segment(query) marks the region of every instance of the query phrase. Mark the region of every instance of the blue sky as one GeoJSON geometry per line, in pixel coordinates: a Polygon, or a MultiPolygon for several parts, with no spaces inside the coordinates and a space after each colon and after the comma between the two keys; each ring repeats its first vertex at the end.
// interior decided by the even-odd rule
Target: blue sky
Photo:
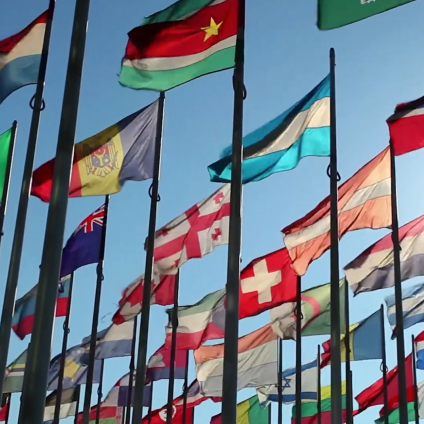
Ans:
{"type": "MultiPolygon", "coordinates": [[[[385,121],[397,103],[424,95],[424,34],[422,30],[424,3],[416,2],[339,30],[320,32],[316,27],[316,0],[247,0],[245,83],[248,95],[245,102],[244,133],[253,130],[286,109],[302,97],[328,74],[328,53],[330,46],[336,49],[337,120],[339,171],[343,182],[387,145],[388,133],[385,121]]],[[[163,225],[217,189],[217,185],[209,182],[206,166],[217,159],[220,151],[231,142],[233,97],[230,70],[193,81],[168,93],[166,101],[158,226],[163,225]]],[[[142,18],[169,5],[171,0],[141,1],[128,0],[112,1],[92,0],[81,91],[76,141],[92,135],[151,102],[158,96],[154,93],[132,91],[119,86],[117,77],[129,30],[140,23],[142,18]]],[[[244,192],[243,265],[282,246],[281,229],[308,212],[329,193],[329,181],[326,175],[327,158],[307,158],[293,171],[274,175],[263,181],[247,185],[244,192]]],[[[120,298],[121,290],[144,270],[145,255],[143,246],[147,231],[149,204],[148,189],[151,182],[127,183],[122,192],[111,197],[105,262],[100,329],[107,326],[120,298]]],[[[57,1],[45,90],[46,109],[42,114],[35,165],[39,166],[55,154],[75,1],[57,1]]],[[[31,85],[11,95],[0,107],[0,132],[6,130],[16,118],[19,124],[9,203],[0,253],[0,293],[4,288],[7,273],[31,115],[28,103],[36,88],[31,85]]],[[[225,284],[227,248],[222,246],[205,258],[185,264],[181,272],[180,305],[194,303],[209,292],[222,288],[225,284]]],[[[424,213],[424,199],[422,190],[424,150],[397,158],[399,219],[401,225],[424,213]]],[[[18,298],[37,283],[48,205],[31,197],[18,291],[18,298]]],[[[76,272],[69,344],[74,345],[90,332],[96,276],[93,264],[76,272]]],[[[18,31],[47,8],[48,0],[17,0],[2,3],[0,18],[0,40],[18,31]]],[[[388,231],[363,231],[345,235],[340,245],[340,268],[388,231]]],[[[102,204],[103,198],[70,199],[65,234],[65,241],[82,219],[102,204]]],[[[364,318],[379,308],[390,289],[351,298],[351,323],[364,318]]],[[[353,363],[355,395],[380,377],[379,360],[353,363]]],[[[153,306],[151,316],[149,355],[163,343],[166,318],[163,307],[153,306]]],[[[303,289],[327,282],[329,278],[329,253],[312,264],[303,280],[303,289]]],[[[105,368],[104,393],[128,370],[129,358],[107,360],[105,368]]],[[[212,415],[220,412],[220,406],[208,401],[196,409],[196,423],[207,423],[212,415]]],[[[268,322],[270,314],[240,321],[240,334],[245,334],[268,322]]],[[[312,360],[318,344],[327,337],[310,337],[303,340],[303,361],[312,360]]],[[[166,402],[167,382],[155,384],[154,408],[160,407],[166,402]]],[[[28,339],[22,342],[12,335],[9,362],[27,347],[28,339]]],[[[60,351],[63,319],[56,319],[52,356],[60,351]]],[[[294,366],[294,342],[284,342],[284,367],[294,366]]],[[[372,422],[378,415],[379,407],[375,407],[354,418],[357,423],[372,422]]],[[[388,340],[387,349],[389,368],[396,364],[396,343],[388,340]]],[[[410,352],[410,336],[423,330],[421,324],[405,332],[406,352],[410,352]]],[[[11,419],[17,420],[19,395],[14,395],[11,419]]],[[[292,407],[284,406],[284,423],[289,422],[292,407]]],[[[239,392],[239,401],[253,394],[253,389],[239,392]]],[[[329,384],[329,370],[324,370],[322,384],[329,384]]],[[[181,384],[176,382],[175,396],[180,394],[181,384]]],[[[194,378],[194,367],[191,361],[190,379],[194,378]]],[[[273,422],[277,421],[277,409],[274,405],[273,422]]],[[[408,286],[423,279],[403,284],[408,286]]]]}

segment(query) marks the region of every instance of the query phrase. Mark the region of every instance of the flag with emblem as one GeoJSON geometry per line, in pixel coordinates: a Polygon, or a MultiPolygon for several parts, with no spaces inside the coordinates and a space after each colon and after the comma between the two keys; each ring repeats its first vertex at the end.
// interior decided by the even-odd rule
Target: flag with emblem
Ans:
{"type": "Polygon", "coordinates": [[[175,274],[182,265],[190,259],[200,258],[209,253],[217,246],[228,244],[230,204],[230,184],[225,184],[216,191],[212,195],[191,207],[187,211],[164,226],[156,232],[154,246],[154,254],[155,266],[160,274],[175,274]]]}
{"type": "MultiPolygon", "coordinates": [[[[80,395],[80,385],[72,388],[65,390],[61,393],[61,402],[60,407],[59,418],[62,419],[66,418],[70,416],[75,416],[77,411],[77,406],[80,395]]],[[[47,396],[44,414],[43,422],[45,423],[54,419],[54,415],[55,411],[57,396],[57,391],[55,390],[47,396]]]]}
{"type": "Polygon", "coordinates": [[[21,392],[22,390],[24,375],[26,364],[28,349],[26,349],[6,368],[5,375],[5,379],[3,385],[3,393],[10,393],[21,392]]]}
{"type": "MultiPolygon", "coordinates": [[[[158,100],[150,105],[130,115],[99,133],[75,145],[69,192],[69,197],[99,196],[119,192],[126,181],[142,181],[153,177],[154,147],[156,133],[158,109],[158,100]]],[[[56,159],[52,159],[41,166],[33,172],[33,178],[31,194],[45,202],[49,202],[53,183],[53,173],[56,159]]]]}
{"type": "MultiPolygon", "coordinates": [[[[171,363],[171,349],[169,345],[164,344],[151,356],[147,364],[146,373],[146,378],[151,381],[156,381],[165,379],[169,379],[171,363]]],[[[187,350],[183,350],[177,349],[175,357],[174,378],[177,379],[185,379],[185,372],[187,365],[187,350]]],[[[178,334],[177,339],[178,341],[178,334]]]]}
{"type": "Polygon", "coordinates": [[[145,89],[159,91],[165,91],[201,76],[211,73],[235,67],[235,48],[237,36],[238,10],[238,0],[180,0],[167,8],[144,19],[141,25],[131,30],[128,34],[129,38],[123,60],[119,80],[121,85],[134,89],[145,89]]]}

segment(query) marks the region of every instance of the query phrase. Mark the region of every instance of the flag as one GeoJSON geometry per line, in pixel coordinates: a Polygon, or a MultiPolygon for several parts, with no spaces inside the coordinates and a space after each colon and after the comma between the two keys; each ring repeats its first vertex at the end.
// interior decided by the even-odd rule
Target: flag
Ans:
{"type": "MultiPolygon", "coordinates": [[[[424,321],[424,283],[415,285],[406,289],[402,290],[402,299],[403,321],[404,330],[416,324],[424,321]]],[[[396,314],[395,295],[390,295],[384,298],[387,308],[387,317],[393,331],[392,339],[396,337],[396,314]]]]}
{"type": "Polygon", "coordinates": [[[154,248],[154,256],[155,266],[160,274],[176,274],[179,268],[190,259],[201,258],[212,251],[217,246],[228,244],[230,205],[230,183],[221,187],[210,196],[198,203],[157,231],[155,235],[154,248]]]}
{"type": "MultiPolygon", "coordinates": [[[[155,142],[158,110],[158,100],[150,105],[132,114],[97,134],[76,144],[74,148],[73,163],[68,197],[100,196],[119,192],[126,181],[142,181],[153,177],[154,147],[155,142]]],[[[33,172],[33,181],[31,191],[31,195],[38,197],[45,202],[49,202],[53,183],[53,175],[55,159],[51,159],[33,172]]]]}
{"type": "MultiPolygon", "coordinates": [[[[238,374],[237,389],[240,390],[246,387],[255,387],[263,385],[276,383],[277,377],[277,338],[269,324],[249,334],[242,337],[238,340],[238,374]]],[[[194,351],[197,379],[200,385],[202,393],[206,396],[222,396],[223,359],[224,355],[224,344],[219,344],[210,346],[203,346],[194,351]]]]}
{"type": "MultiPolygon", "coordinates": [[[[35,307],[38,285],[36,285],[22,297],[15,302],[15,310],[12,319],[12,328],[16,335],[22,340],[26,337],[25,336],[32,333],[33,325],[34,321],[35,307]]],[[[55,314],[56,317],[66,316],[68,307],[69,299],[70,280],[71,276],[69,275],[61,279],[59,286],[55,314]]]]}
{"type": "MultiPolygon", "coordinates": [[[[384,404],[383,389],[383,378],[380,379],[357,395],[355,398],[358,404],[358,410],[352,415],[356,415],[371,406],[380,405],[384,404]]],[[[398,368],[396,365],[387,375],[387,392],[389,400],[398,396],[398,368]]],[[[406,384],[408,393],[407,398],[408,401],[413,401],[414,397],[413,385],[412,360],[412,354],[410,354],[405,358],[406,378],[406,384]]]]}
{"type": "MultiPolygon", "coordinates": [[[[347,265],[344,268],[346,278],[355,295],[361,293],[390,287],[394,287],[393,254],[393,247],[392,234],[390,233],[369,247],[347,265]]],[[[401,265],[401,282],[414,277],[424,275],[424,261],[421,260],[424,253],[424,214],[409,223],[399,228],[400,257],[401,265]]]]}
{"type": "MultiPolygon", "coordinates": [[[[269,419],[271,411],[269,407],[265,408],[261,408],[259,404],[258,398],[256,395],[237,404],[236,415],[236,424],[269,424],[269,419]]],[[[217,414],[211,418],[210,424],[222,424],[221,414],[217,414]]]]}
{"type": "Polygon", "coordinates": [[[24,375],[26,364],[28,349],[26,349],[7,367],[5,373],[5,377],[3,385],[3,393],[14,393],[22,391],[24,375]]]}
{"type": "MultiPolygon", "coordinates": [[[[5,187],[6,173],[8,165],[9,160],[9,154],[10,146],[12,142],[12,128],[11,128],[0,135],[0,203],[3,198],[3,194],[5,187]]],[[[0,82],[1,80],[1,69],[0,71],[0,82]]],[[[0,94],[1,92],[1,81],[0,83],[0,94]]],[[[0,55],[1,58],[1,52],[0,55]]]]}
{"type": "MultiPolygon", "coordinates": [[[[302,364],[301,368],[302,378],[301,397],[302,401],[316,402],[318,397],[317,395],[318,379],[318,363],[317,358],[305,364],[302,364]]],[[[296,398],[296,367],[292,367],[282,371],[282,402],[287,404],[294,403],[296,398]]],[[[260,387],[257,388],[258,397],[261,405],[266,405],[268,401],[278,402],[278,384],[273,384],[260,387]]]]}
{"type": "MultiPolygon", "coordinates": [[[[318,415],[318,402],[301,402],[301,417],[300,424],[318,424],[319,420],[318,415]]],[[[321,424],[331,424],[331,386],[321,387],[321,424]]],[[[346,382],[342,380],[341,387],[341,393],[342,423],[346,423],[346,382]]],[[[296,424],[296,406],[293,406],[291,423],[296,424]]]]}
{"type": "MultiPolygon", "coordinates": [[[[104,407],[100,406],[100,410],[99,423],[97,424],[123,424],[123,413],[124,407],[104,407]]],[[[97,423],[96,419],[97,413],[97,405],[95,405],[90,408],[89,415],[89,423],[93,424],[97,423]]],[[[83,412],[80,412],[77,417],[77,424],[83,424],[83,412]]]]}
{"type": "Polygon", "coordinates": [[[283,248],[254,260],[243,269],[240,276],[240,300],[239,317],[240,319],[251,316],[257,315],[264,311],[287,302],[292,302],[296,300],[297,290],[297,277],[291,267],[291,260],[288,254],[287,249],[283,248]]]}
{"type": "MultiPolygon", "coordinates": [[[[382,359],[382,342],[380,309],[368,317],[361,321],[350,326],[348,335],[350,344],[350,360],[354,361],[378,359],[382,359]],[[369,343],[371,339],[373,343],[369,343]]],[[[321,367],[327,366],[331,361],[331,339],[323,343],[323,352],[321,355],[321,367]]],[[[341,355],[341,361],[346,361],[346,354],[345,339],[346,335],[342,335],[340,343],[341,355]]]]}
{"type": "MultiPolygon", "coordinates": [[[[302,332],[302,336],[325,335],[330,335],[331,323],[331,283],[323,284],[303,291],[301,295],[301,304],[302,318],[301,322],[302,332]]],[[[270,310],[270,317],[273,330],[277,336],[283,339],[296,339],[296,302],[285,304],[270,310]]],[[[343,335],[346,326],[344,309],[345,301],[345,279],[343,278],[339,281],[340,295],[340,327],[343,335]]]]}
{"type": "Polygon", "coordinates": [[[192,1],[180,0],[167,8],[144,19],[141,25],[135,28],[128,33],[129,38],[122,64],[119,80],[121,85],[134,89],[146,89],[158,91],[165,91],[204,75],[230,68],[235,67],[235,47],[237,35],[238,0],[196,0],[192,1]]]}
{"type": "MultiPolygon", "coordinates": [[[[71,416],[75,416],[77,412],[77,404],[79,399],[80,393],[80,386],[78,386],[62,391],[61,398],[60,413],[59,418],[62,419],[71,416]]],[[[57,395],[57,391],[55,390],[47,396],[46,401],[46,406],[45,406],[43,422],[52,421],[54,417],[57,395]]]]}
{"type": "Polygon", "coordinates": [[[44,42],[44,35],[46,26],[48,11],[45,11],[25,28],[20,32],[0,41],[0,104],[13,92],[24,86],[37,83],[42,51],[44,42]]]}
{"type": "Polygon", "coordinates": [[[415,337],[415,341],[416,361],[416,365],[417,369],[424,370],[424,331],[419,334],[419,335],[415,337]]]}
{"type": "MultiPolygon", "coordinates": [[[[81,344],[72,347],[66,351],[65,360],[65,366],[63,378],[63,389],[65,390],[84,383],[85,385],[88,367],[83,361],[84,357],[89,354],[89,344],[81,345],[81,344]]],[[[50,361],[50,365],[48,377],[48,390],[57,390],[58,381],[60,368],[61,354],[59,354],[50,361]]],[[[101,361],[96,359],[94,369],[93,384],[98,383],[100,379],[101,369],[101,361]]]]}
{"type": "MultiPolygon", "coordinates": [[[[146,377],[149,381],[156,381],[165,379],[169,379],[171,363],[171,351],[170,346],[163,345],[151,356],[147,364],[146,377]]],[[[174,378],[177,379],[185,379],[185,372],[187,365],[187,351],[178,349],[177,348],[175,357],[174,378]]]]}
{"type": "Polygon", "coordinates": [[[2,396],[1,404],[0,409],[0,421],[7,421],[9,413],[10,405],[10,400],[11,394],[5,393],[2,396]]]}
{"type": "MultiPolygon", "coordinates": [[[[141,313],[144,287],[144,274],[143,274],[130,283],[122,292],[122,296],[119,302],[119,309],[115,313],[112,319],[114,323],[119,325],[126,321],[133,319],[137,315],[141,313]]],[[[175,275],[165,276],[160,276],[155,269],[155,267],[153,267],[151,286],[151,304],[157,304],[163,306],[173,304],[174,293],[175,275]]]]}
{"type": "Polygon", "coordinates": [[[414,0],[386,0],[382,2],[374,0],[349,0],[342,3],[337,0],[318,0],[318,28],[322,30],[327,30],[336,28],[351,24],[381,13],[413,1],[414,0]]]}
{"type": "MultiPolygon", "coordinates": [[[[368,228],[376,229],[391,227],[391,176],[389,147],[387,147],[338,188],[339,239],[349,231],[368,228]]],[[[330,248],[330,195],[314,209],[305,216],[282,230],[285,235],[284,242],[293,261],[293,268],[298,275],[304,275],[310,263],[319,257],[330,248]]]]}
{"type": "MultiPolygon", "coordinates": [[[[220,339],[224,337],[225,329],[225,288],[207,295],[197,303],[193,305],[183,306],[179,306],[178,311],[177,344],[177,348],[181,350],[194,350],[200,347],[206,340],[220,339]]],[[[166,310],[169,320],[166,329],[166,345],[171,346],[172,318],[173,308],[166,310]]]]}
{"type": "MultiPolygon", "coordinates": [[[[294,169],[302,158],[309,156],[330,156],[330,88],[329,75],[303,98],[280,115],[243,138],[243,170],[242,178],[244,183],[261,180],[275,173],[294,169]]],[[[222,151],[218,161],[208,166],[211,181],[218,182],[230,182],[232,166],[232,146],[229,146],[222,151]]]]}

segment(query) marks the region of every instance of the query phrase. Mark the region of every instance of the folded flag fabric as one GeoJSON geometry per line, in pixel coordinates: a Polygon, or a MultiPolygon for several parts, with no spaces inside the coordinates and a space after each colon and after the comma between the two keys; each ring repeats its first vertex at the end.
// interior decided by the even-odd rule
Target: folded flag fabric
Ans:
{"type": "MultiPolygon", "coordinates": [[[[123,422],[123,417],[124,407],[104,407],[100,406],[99,424],[118,424],[123,422]]],[[[89,416],[89,423],[94,424],[98,421],[96,420],[97,416],[97,405],[90,407],[89,416]]],[[[83,424],[83,412],[80,412],[77,417],[77,424],[83,424]]]]}
{"type": "Polygon", "coordinates": [[[370,0],[363,0],[359,1],[355,0],[349,0],[342,3],[337,0],[318,0],[318,28],[322,30],[328,30],[348,25],[387,11],[415,0],[386,0],[382,2],[370,0]]]}
{"type": "MultiPolygon", "coordinates": [[[[156,381],[165,379],[169,379],[171,364],[171,347],[164,344],[151,356],[147,364],[146,377],[149,381],[156,381]]],[[[187,350],[183,350],[177,349],[175,356],[174,379],[185,379],[185,372],[187,365],[187,350]]],[[[179,336],[177,335],[177,341],[179,336]]]]}
{"type": "MultiPolygon", "coordinates": [[[[148,106],[132,114],[97,134],[75,145],[69,192],[69,197],[94,196],[118,193],[126,181],[142,181],[153,177],[154,148],[158,108],[158,100],[148,106]]],[[[55,163],[55,158],[40,166],[33,173],[33,181],[31,191],[31,195],[38,197],[45,202],[49,202],[53,183],[53,175],[55,163]]]]}
{"type": "MultiPolygon", "coordinates": [[[[394,155],[401,155],[424,147],[424,141],[420,135],[424,129],[424,96],[413,101],[400,104],[396,106],[394,114],[387,119],[390,135],[390,141],[393,146],[394,155]]],[[[407,0],[400,0],[401,3],[409,1],[407,0]]]]}
{"type": "MultiPolygon", "coordinates": [[[[61,419],[71,416],[75,416],[77,412],[77,405],[80,395],[80,385],[63,391],[61,395],[61,401],[59,417],[61,419]]],[[[47,396],[46,401],[46,406],[45,406],[43,422],[52,421],[54,417],[57,395],[57,391],[55,390],[47,396]]]]}
{"type": "MultiPolygon", "coordinates": [[[[323,335],[330,335],[331,323],[331,283],[318,286],[302,291],[301,298],[301,304],[302,318],[301,322],[302,332],[302,336],[323,335]]],[[[296,303],[292,302],[280,306],[270,310],[270,318],[272,327],[277,336],[283,339],[296,339],[296,303]]],[[[340,323],[341,333],[343,334],[345,330],[345,315],[344,310],[345,300],[345,280],[344,278],[339,281],[340,293],[340,323]]]]}
{"type": "Polygon", "coordinates": [[[194,205],[185,212],[158,230],[155,235],[154,250],[155,266],[160,274],[166,275],[171,274],[176,274],[179,268],[190,259],[200,258],[213,251],[216,246],[228,244],[230,204],[230,184],[225,184],[207,198],[194,205]]]}
{"type": "MultiPolygon", "coordinates": [[[[424,284],[422,283],[402,290],[402,300],[403,320],[404,330],[416,324],[424,321],[424,284]]],[[[392,339],[396,337],[396,314],[395,295],[390,295],[384,298],[387,308],[387,317],[393,331],[392,339]]]]}
{"type": "MultiPolygon", "coordinates": [[[[381,319],[382,319],[380,310],[379,310],[360,322],[354,324],[349,327],[349,334],[341,337],[340,347],[341,353],[341,360],[346,362],[346,355],[345,336],[349,337],[350,349],[350,360],[353,361],[380,359],[382,358],[382,348],[381,319]],[[369,342],[372,338],[372,343],[369,342]]],[[[323,352],[321,355],[321,367],[324,367],[331,363],[331,339],[323,343],[323,352]]]]}
{"type": "MultiPolygon", "coordinates": [[[[36,285],[22,297],[15,302],[15,310],[12,319],[12,328],[16,335],[22,340],[26,337],[25,336],[32,333],[33,325],[34,321],[35,307],[38,285],[36,285]]],[[[71,276],[69,275],[62,278],[59,284],[57,300],[56,305],[55,316],[58,317],[66,316],[68,307],[69,299],[70,280],[71,276]]]]}
{"type": "Polygon", "coordinates": [[[37,83],[44,40],[44,35],[47,21],[48,11],[45,11],[25,28],[18,33],[0,41],[0,104],[13,92],[24,86],[37,83]]]}
{"type": "MultiPolygon", "coordinates": [[[[393,247],[392,234],[390,233],[369,247],[356,258],[344,267],[346,278],[354,294],[392,287],[394,286],[393,255],[393,247]]],[[[409,223],[399,228],[400,257],[401,263],[401,282],[414,277],[424,275],[424,214],[409,223]]]]}
{"type": "MultiPolygon", "coordinates": [[[[269,324],[249,334],[238,339],[238,375],[237,388],[240,390],[246,387],[254,387],[277,383],[277,338],[269,324]]],[[[213,396],[217,397],[222,396],[222,388],[224,344],[220,344],[209,346],[202,346],[194,352],[197,378],[201,388],[201,392],[206,396],[213,396]]]]}
{"type": "Polygon", "coordinates": [[[237,35],[237,0],[180,0],[163,10],[145,18],[141,25],[130,31],[128,35],[129,39],[123,60],[119,80],[121,85],[134,89],[146,89],[158,91],[165,91],[201,76],[233,67],[235,66],[235,47],[237,35]]]}
{"type": "Polygon", "coordinates": [[[5,393],[2,396],[2,398],[0,408],[0,421],[7,421],[8,419],[10,407],[10,400],[11,394],[5,393]]]}
{"type": "MultiPolygon", "coordinates": [[[[269,407],[263,408],[260,407],[258,398],[256,395],[248,399],[237,404],[236,415],[236,424],[269,424],[269,419],[271,411],[269,407]]],[[[221,414],[217,414],[211,418],[210,424],[222,424],[221,414]]]]}
{"type": "MultiPolygon", "coordinates": [[[[9,155],[12,138],[12,128],[11,128],[0,135],[0,203],[2,202],[5,185],[6,173],[8,165],[9,159],[9,155]]],[[[0,72],[0,81],[1,79],[1,70],[0,72]]],[[[1,59],[1,53],[0,56],[1,59]]],[[[0,90],[1,92],[1,87],[0,90]]]]}
{"type": "Polygon", "coordinates": [[[419,335],[415,337],[415,343],[416,361],[416,365],[417,369],[424,370],[424,331],[419,334],[419,335]]]}
{"type": "MultiPolygon", "coordinates": [[[[322,424],[332,424],[331,415],[331,386],[321,387],[321,410],[319,418],[318,403],[316,402],[302,402],[301,407],[301,417],[300,424],[318,424],[319,422],[322,424]]],[[[342,423],[346,423],[346,382],[342,381],[341,385],[342,389],[341,396],[342,406],[342,423]]],[[[296,406],[293,406],[291,423],[296,424],[296,406]]]]}
{"type": "MultiPolygon", "coordinates": [[[[330,156],[330,90],[329,75],[304,97],[280,115],[243,138],[243,170],[242,178],[244,183],[261,180],[275,173],[294,169],[303,158],[309,156],[330,156]]],[[[211,181],[218,182],[230,182],[232,166],[232,147],[230,146],[223,150],[218,161],[208,166],[211,181]]]]}
{"type": "Polygon", "coordinates": [[[5,379],[3,385],[3,393],[14,393],[22,391],[24,375],[26,364],[28,349],[26,349],[6,368],[5,375],[5,379]]]}
{"type": "MultiPolygon", "coordinates": [[[[387,228],[391,226],[391,186],[390,153],[388,147],[358,171],[348,180],[338,188],[339,239],[349,231],[368,228],[374,229],[387,228]]],[[[293,268],[298,275],[304,275],[310,263],[319,257],[330,248],[330,214],[331,200],[329,195],[314,209],[305,216],[283,229],[285,244],[293,261],[293,268]]]]}
{"type": "MultiPolygon", "coordinates": [[[[302,401],[316,402],[318,397],[317,395],[318,381],[318,361],[316,359],[301,366],[302,379],[301,396],[302,401]]],[[[282,402],[286,404],[294,403],[296,398],[296,367],[292,367],[282,371],[282,402]]],[[[266,405],[269,401],[278,402],[278,385],[276,384],[259,387],[257,389],[257,394],[261,405],[266,405]]]]}

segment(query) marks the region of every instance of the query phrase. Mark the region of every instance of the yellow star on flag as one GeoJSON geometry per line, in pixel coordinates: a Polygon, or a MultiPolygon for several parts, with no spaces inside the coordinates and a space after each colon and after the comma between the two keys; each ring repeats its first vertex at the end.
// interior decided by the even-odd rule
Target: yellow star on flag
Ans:
{"type": "Polygon", "coordinates": [[[201,30],[205,31],[205,36],[204,41],[205,41],[214,35],[218,35],[218,31],[223,22],[222,20],[219,24],[216,24],[216,23],[212,17],[211,17],[210,21],[210,25],[207,27],[202,27],[201,30]]]}

